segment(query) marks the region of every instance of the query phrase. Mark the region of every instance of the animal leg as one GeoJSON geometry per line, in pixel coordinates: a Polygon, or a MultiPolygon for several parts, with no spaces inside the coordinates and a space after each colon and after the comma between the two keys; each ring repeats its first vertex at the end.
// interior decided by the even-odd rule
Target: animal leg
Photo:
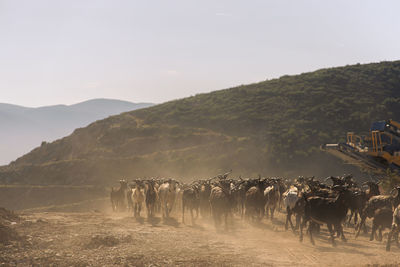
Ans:
{"type": "Polygon", "coordinates": [[[300,224],[299,239],[300,242],[304,241],[303,240],[303,228],[305,221],[304,219],[300,224]]]}
{"type": "Polygon", "coordinates": [[[228,212],[225,212],[224,216],[225,222],[225,231],[228,231],[228,212]]]}
{"type": "Polygon", "coordinates": [[[363,215],[361,218],[361,221],[359,225],[358,224],[358,228],[355,236],[356,239],[358,237],[362,227],[365,225],[366,216],[363,215]]]}
{"type": "Polygon", "coordinates": [[[297,214],[296,215],[296,221],[295,230],[298,230],[301,222],[301,216],[297,214]]]}
{"type": "Polygon", "coordinates": [[[193,210],[192,207],[190,207],[191,219],[192,225],[196,224],[194,222],[193,210]]]}
{"type": "Polygon", "coordinates": [[[393,234],[395,234],[396,228],[395,224],[394,226],[393,224],[391,231],[389,233],[386,246],[386,251],[390,251],[391,241],[393,234]]]}
{"type": "Polygon", "coordinates": [[[354,215],[354,225],[357,225],[358,217],[359,213],[357,210],[354,215]]]}
{"type": "Polygon", "coordinates": [[[312,229],[312,224],[310,220],[309,224],[307,232],[308,232],[310,237],[310,242],[313,244],[311,245],[315,245],[315,244],[312,233],[313,232],[312,229]]]}
{"type": "Polygon", "coordinates": [[[377,239],[380,243],[381,242],[383,237],[382,234],[382,227],[380,227],[379,230],[379,235],[377,239]]]}
{"type": "Polygon", "coordinates": [[[168,218],[169,216],[169,209],[166,201],[164,207],[165,217],[168,218]]]}
{"type": "MultiPolygon", "coordinates": [[[[290,215],[289,207],[287,207],[287,213],[285,225],[285,230],[288,230],[288,223],[290,219],[291,213],[290,215]]],[[[292,226],[293,228],[293,225],[292,226]]]]}
{"type": "Polygon", "coordinates": [[[182,223],[184,223],[184,216],[185,206],[185,202],[182,201],[182,223]]]}
{"type": "Polygon", "coordinates": [[[334,238],[334,233],[332,228],[332,224],[327,224],[328,229],[330,233],[330,235],[332,246],[336,246],[336,244],[334,238]]]}
{"type": "Polygon", "coordinates": [[[373,223],[370,237],[370,241],[373,241],[374,239],[374,235],[376,239],[376,224],[374,221],[373,223]]]}
{"type": "Polygon", "coordinates": [[[343,242],[347,242],[347,240],[344,235],[343,228],[343,227],[339,221],[338,227],[340,230],[341,235],[341,239],[343,242]]]}
{"type": "Polygon", "coordinates": [[[347,225],[350,226],[351,220],[353,216],[354,212],[352,209],[351,212],[348,218],[347,225]]]}
{"type": "Polygon", "coordinates": [[[295,229],[291,220],[291,215],[292,215],[291,211],[289,215],[288,213],[289,221],[290,225],[293,232],[294,233],[295,233],[295,229]]]}

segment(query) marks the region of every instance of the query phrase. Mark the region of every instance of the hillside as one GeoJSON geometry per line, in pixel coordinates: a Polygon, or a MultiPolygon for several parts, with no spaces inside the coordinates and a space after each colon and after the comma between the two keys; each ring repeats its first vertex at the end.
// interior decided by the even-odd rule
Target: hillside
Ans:
{"type": "Polygon", "coordinates": [[[0,154],[0,165],[5,164],[26,153],[41,144],[42,141],[50,142],[63,137],[72,133],[75,128],[87,126],[91,122],[124,112],[146,107],[153,105],[148,103],[133,103],[125,101],[106,99],[94,99],[72,105],[60,105],[31,108],[8,104],[0,103],[0,123],[1,127],[0,136],[0,151],[8,151],[0,154]]]}
{"type": "Polygon", "coordinates": [[[87,127],[76,130],[69,136],[51,143],[46,143],[1,169],[0,178],[4,182],[44,183],[55,184],[74,184],[111,183],[123,177],[152,176],[199,177],[213,175],[232,168],[237,175],[255,175],[259,173],[266,175],[336,175],[356,170],[319,151],[319,144],[344,140],[346,131],[367,131],[372,121],[391,118],[400,119],[400,61],[394,61],[325,69],[293,76],[284,76],[280,78],[199,95],[169,102],[148,108],[125,113],[92,123],[87,127]]]}

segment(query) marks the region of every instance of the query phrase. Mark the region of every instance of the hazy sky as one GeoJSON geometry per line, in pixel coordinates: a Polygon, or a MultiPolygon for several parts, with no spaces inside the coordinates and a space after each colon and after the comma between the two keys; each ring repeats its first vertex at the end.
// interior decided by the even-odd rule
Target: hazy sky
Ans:
{"type": "Polygon", "coordinates": [[[400,59],[400,0],[387,1],[345,0],[341,1],[281,0],[271,1],[197,0],[124,1],[116,0],[103,1],[67,0],[63,1],[51,0],[0,0],[0,102],[37,106],[63,103],[70,104],[93,98],[115,98],[138,102],[159,102],[277,77],[286,74],[295,74],[327,67],[400,59]]]}

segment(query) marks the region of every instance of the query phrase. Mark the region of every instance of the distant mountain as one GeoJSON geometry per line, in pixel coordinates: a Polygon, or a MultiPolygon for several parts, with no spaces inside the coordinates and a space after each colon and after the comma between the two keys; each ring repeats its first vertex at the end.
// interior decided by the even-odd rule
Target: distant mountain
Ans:
{"type": "Polygon", "coordinates": [[[71,135],[51,143],[44,143],[29,153],[17,159],[7,166],[0,167],[0,182],[7,183],[52,184],[111,184],[121,178],[148,177],[154,176],[184,178],[206,178],[233,169],[233,175],[247,177],[260,175],[294,177],[301,175],[313,175],[317,176],[338,175],[358,170],[319,150],[320,144],[344,141],[349,130],[361,133],[368,130],[371,122],[386,119],[400,120],[400,61],[368,64],[361,64],[320,70],[217,91],[168,102],[148,108],[128,112],[97,121],[84,128],[76,129],[71,135]]]}
{"type": "Polygon", "coordinates": [[[147,107],[154,105],[147,103],[134,103],[125,101],[108,99],[93,99],[81,103],[70,105],[59,105],[31,108],[8,104],[0,103],[0,165],[7,164],[38,146],[44,141],[50,142],[70,134],[77,128],[83,127],[94,121],[125,112],[147,107]]]}

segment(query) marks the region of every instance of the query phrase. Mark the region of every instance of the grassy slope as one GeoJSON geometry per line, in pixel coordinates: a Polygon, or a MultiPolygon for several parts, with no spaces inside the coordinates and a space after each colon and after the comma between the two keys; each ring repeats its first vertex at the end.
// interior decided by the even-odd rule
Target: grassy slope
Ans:
{"type": "Polygon", "coordinates": [[[333,170],[341,172],[347,168],[318,150],[319,144],[342,140],[349,129],[358,132],[367,131],[372,121],[391,118],[399,120],[400,116],[400,61],[325,69],[294,76],[284,76],[278,79],[218,91],[169,102],[149,108],[126,113],[93,123],[86,128],[78,129],[71,135],[55,142],[41,146],[1,170],[0,175],[4,182],[20,181],[32,183],[70,184],[105,183],[124,177],[168,175],[196,177],[213,174],[232,168],[237,174],[252,175],[259,173],[268,175],[277,174],[309,174],[324,175],[333,170]]]}

